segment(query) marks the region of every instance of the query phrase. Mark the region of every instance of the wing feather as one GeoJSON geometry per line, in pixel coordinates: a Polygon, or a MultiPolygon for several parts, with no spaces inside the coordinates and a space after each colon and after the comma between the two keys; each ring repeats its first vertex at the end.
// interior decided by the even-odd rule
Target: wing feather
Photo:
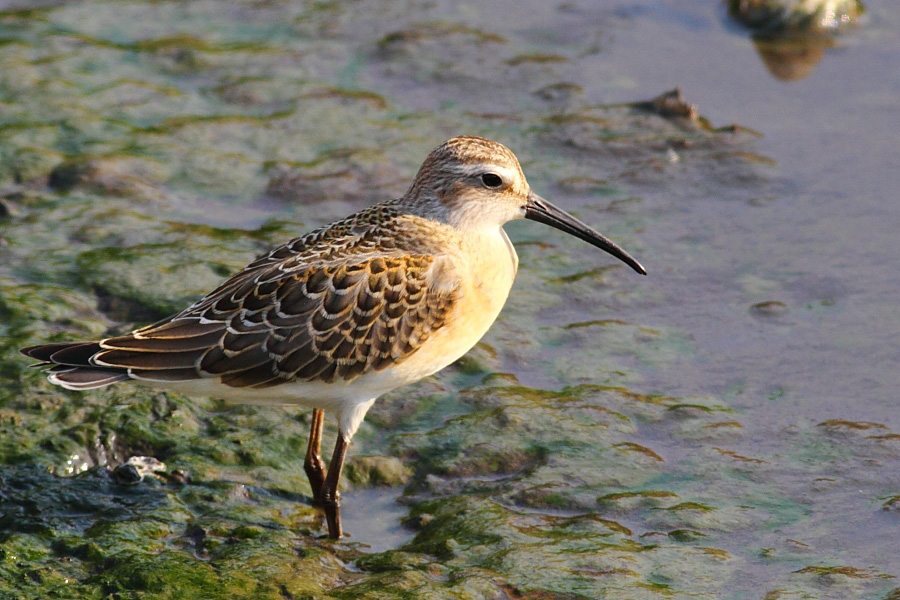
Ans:
{"type": "Polygon", "coordinates": [[[228,362],[227,351],[213,349],[203,360],[199,368],[206,375],[229,375],[223,382],[233,386],[275,385],[280,382],[300,380],[331,382],[337,379],[349,381],[367,372],[380,370],[404,360],[416,351],[446,321],[449,307],[457,300],[459,285],[446,279],[455,275],[445,259],[427,255],[407,255],[394,257],[378,257],[357,263],[335,267],[311,268],[283,278],[276,294],[282,298],[277,311],[270,309],[262,333],[266,338],[259,346],[253,345],[248,353],[237,355],[228,362]],[[443,279],[439,290],[428,284],[437,266],[443,279]],[[300,308],[300,313],[285,319],[287,299],[300,308]]]}
{"type": "Polygon", "coordinates": [[[113,350],[126,350],[138,352],[182,352],[206,349],[218,342],[222,335],[220,330],[208,327],[203,327],[204,333],[175,337],[169,331],[167,336],[137,337],[134,334],[103,340],[100,345],[102,349],[113,350]]]}
{"type": "Polygon", "coordinates": [[[144,352],[132,349],[130,350],[101,350],[92,356],[90,363],[95,366],[107,368],[151,370],[162,370],[191,368],[209,351],[205,349],[182,352],[177,351],[155,352],[144,352]]]}
{"type": "Polygon", "coordinates": [[[171,326],[165,324],[102,342],[104,350],[92,358],[96,365],[133,369],[136,377],[154,378],[157,370],[161,378],[182,379],[194,368],[195,377],[219,377],[224,384],[236,387],[270,386],[296,380],[319,381],[351,380],[371,371],[377,371],[407,359],[446,321],[449,307],[456,301],[458,286],[446,281],[454,274],[446,259],[426,254],[375,258],[350,264],[313,267],[281,275],[280,279],[257,277],[260,282],[251,286],[244,280],[237,280],[234,291],[220,290],[223,300],[207,303],[184,323],[171,326]],[[441,275],[440,290],[429,284],[436,269],[441,275]]]}
{"type": "Polygon", "coordinates": [[[130,333],[96,342],[50,345],[23,349],[30,357],[87,371],[94,369],[103,371],[83,382],[70,375],[73,385],[103,384],[126,377],[155,381],[174,382],[202,378],[217,378],[227,385],[237,387],[267,387],[297,380],[331,382],[348,381],[402,362],[418,350],[445,323],[460,293],[459,278],[449,258],[431,254],[401,253],[386,235],[376,240],[349,233],[355,225],[342,224],[304,236],[267,254],[180,314],[130,333]]]}

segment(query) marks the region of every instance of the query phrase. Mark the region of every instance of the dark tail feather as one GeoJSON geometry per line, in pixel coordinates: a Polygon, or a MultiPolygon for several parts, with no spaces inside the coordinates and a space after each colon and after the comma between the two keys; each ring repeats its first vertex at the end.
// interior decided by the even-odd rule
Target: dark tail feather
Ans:
{"type": "Polygon", "coordinates": [[[55,352],[69,348],[74,346],[82,344],[69,342],[67,343],[46,344],[31,346],[20,349],[21,353],[31,358],[42,361],[51,362],[50,358],[55,352]]]}
{"type": "Polygon", "coordinates": [[[22,348],[20,352],[32,358],[43,361],[74,366],[89,366],[91,357],[101,349],[98,342],[70,342],[63,343],[39,345],[22,348]]]}
{"type": "Polygon", "coordinates": [[[87,390],[106,386],[121,381],[129,380],[128,372],[103,369],[59,366],[52,369],[48,378],[50,382],[71,390],[87,390]]]}
{"type": "Polygon", "coordinates": [[[54,363],[63,365],[76,366],[92,366],[91,358],[101,350],[99,342],[89,342],[87,343],[73,344],[66,348],[58,350],[51,355],[49,360],[54,363]]]}
{"type": "Polygon", "coordinates": [[[130,379],[126,370],[97,367],[90,364],[90,358],[100,350],[99,342],[71,342],[69,343],[48,344],[27,347],[20,350],[24,355],[43,362],[33,366],[44,367],[53,364],[48,377],[50,382],[72,390],[87,390],[130,379]]]}

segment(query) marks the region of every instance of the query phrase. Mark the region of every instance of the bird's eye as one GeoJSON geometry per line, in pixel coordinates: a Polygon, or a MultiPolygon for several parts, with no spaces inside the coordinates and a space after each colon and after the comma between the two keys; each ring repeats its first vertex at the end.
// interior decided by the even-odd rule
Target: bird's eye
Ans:
{"type": "Polygon", "coordinates": [[[502,186],[503,182],[502,178],[498,175],[493,173],[485,173],[480,176],[481,183],[487,188],[492,189],[496,189],[502,186]]]}

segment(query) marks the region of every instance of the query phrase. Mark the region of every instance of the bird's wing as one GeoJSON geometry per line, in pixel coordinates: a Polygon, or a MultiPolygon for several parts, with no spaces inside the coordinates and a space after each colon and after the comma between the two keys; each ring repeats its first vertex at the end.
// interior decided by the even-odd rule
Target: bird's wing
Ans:
{"type": "Polygon", "coordinates": [[[322,381],[349,380],[403,361],[417,350],[433,332],[443,326],[461,292],[459,278],[449,257],[426,254],[396,254],[323,261],[325,265],[297,259],[296,255],[266,262],[265,256],[188,309],[170,319],[100,343],[100,351],[90,357],[90,365],[103,368],[126,369],[133,378],[161,381],[175,381],[218,376],[224,384],[239,387],[267,387],[295,380],[322,381]]]}

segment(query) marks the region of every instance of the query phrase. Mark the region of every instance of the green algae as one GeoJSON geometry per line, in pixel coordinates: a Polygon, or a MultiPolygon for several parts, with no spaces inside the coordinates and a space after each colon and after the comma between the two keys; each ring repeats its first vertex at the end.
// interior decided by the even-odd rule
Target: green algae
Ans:
{"type": "Polygon", "coordinates": [[[433,22],[431,23],[417,23],[408,29],[394,32],[383,37],[378,43],[381,47],[403,44],[407,44],[411,42],[428,41],[438,38],[453,36],[464,36],[471,37],[479,43],[495,43],[502,44],[507,42],[503,37],[456,23],[433,22]]]}
{"type": "Polygon", "coordinates": [[[830,576],[837,575],[850,578],[863,579],[871,578],[873,575],[865,570],[848,566],[809,566],[794,572],[799,573],[808,573],[820,576],[830,576]]]}

